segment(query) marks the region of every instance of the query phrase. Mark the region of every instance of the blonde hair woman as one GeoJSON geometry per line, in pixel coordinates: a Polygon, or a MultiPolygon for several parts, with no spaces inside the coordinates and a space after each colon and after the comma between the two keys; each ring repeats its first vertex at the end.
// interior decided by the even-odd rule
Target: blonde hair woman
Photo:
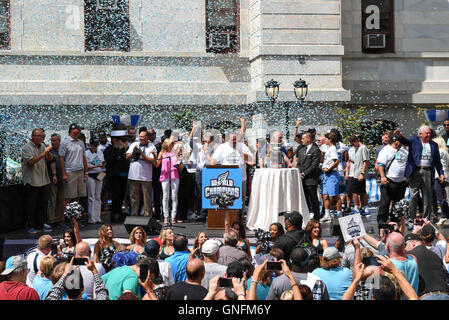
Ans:
{"type": "Polygon", "coordinates": [[[159,258],[163,260],[173,255],[175,251],[173,246],[174,234],[173,229],[169,227],[166,227],[162,229],[159,237],[161,241],[161,247],[159,253],[159,258]]]}
{"type": "Polygon", "coordinates": [[[169,208],[170,186],[171,188],[172,207],[171,214],[172,224],[176,223],[176,218],[178,197],[179,179],[178,166],[177,164],[178,160],[176,156],[172,151],[174,146],[176,142],[175,139],[169,138],[170,139],[165,139],[162,145],[162,148],[158,156],[158,159],[155,164],[155,168],[161,166],[160,182],[162,186],[163,192],[163,204],[164,224],[167,225],[169,217],[169,208]]]}
{"type": "Polygon", "coordinates": [[[125,249],[132,251],[133,251],[139,254],[143,252],[147,239],[146,233],[144,229],[139,226],[135,226],[132,230],[130,234],[130,238],[129,239],[131,244],[125,249]]]}
{"type": "Polygon", "coordinates": [[[52,256],[46,256],[41,259],[39,266],[39,270],[36,276],[33,280],[33,287],[38,293],[41,300],[45,300],[49,292],[53,286],[53,284],[51,280],[51,276],[56,259],[52,256]]]}
{"type": "MultiPolygon", "coordinates": [[[[441,226],[446,224],[447,220],[449,217],[449,208],[447,200],[447,195],[449,195],[449,187],[446,182],[441,183],[436,173],[434,183],[434,189],[437,200],[440,204],[442,215],[441,219],[438,221],[437,225],[441,226]]],[[[440,136],[436,136],[433,140],[438,145],[441,162],[443,170],[446,176],[449,171],[449,155],[447,146],[444,139],[440,136]]],[[[438,214],[437,203],[434,203],[434,213],[436,217],[438,214]]]]}

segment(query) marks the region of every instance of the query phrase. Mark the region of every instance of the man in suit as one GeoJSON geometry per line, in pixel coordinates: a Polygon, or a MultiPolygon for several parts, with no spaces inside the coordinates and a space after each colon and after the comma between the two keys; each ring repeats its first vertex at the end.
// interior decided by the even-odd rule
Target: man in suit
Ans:
{"type": "Polygon", "coordinates": [[[433,195],[432,194],[435,171],[436,170],[439,176],[441,183],[445,182],[445,178],[440,159],[439,150],[438,145],[431,140],[431,129],[427,126],[421,126],[418,131],[418,136],[413,136],[410,138],[403,137],[401,132],[398,128],[393,132],[399,137],[399,141],[405,146],[409,146],[409,151],[404,176],[407,178],[410,189],[410,217],[415,220],[418,202],[419,192],[422,192],[424,208],[423,217],[431,220],[433,195]]]}
{"type": "Polygon", "coordinates": [[[303,148],[297,150],[295,165],[293,166],[299,169],[304,189],[304,193],[309,207],[314,214],[314,220],[320,220],[320,210],[317,193],[317,188],[319,181],[319,177],[320,171],[319,167],[321,158],[321,152],[318,146],[313,141],[313,135],[309,132],[307,132],[302,135],[301,140],[303,148]]]}

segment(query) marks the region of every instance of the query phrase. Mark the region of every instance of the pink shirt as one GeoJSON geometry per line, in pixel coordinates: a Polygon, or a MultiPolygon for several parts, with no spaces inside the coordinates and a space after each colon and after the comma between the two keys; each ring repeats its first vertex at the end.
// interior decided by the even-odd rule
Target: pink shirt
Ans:
{"type": "Polygon", "coordinates": [[[179,179],[178,169],[174,166],[177,162],[178,160],[176,156],[174,156],[174,154],[170,152],[171,153],[164,153],[161,165],[161,167],[160,182],[164,181],[168,179],[169,179],[169,171],[171,172],[171,179],[179,179]],[[169,170],[170,160],[171,160],[171,170],[169,170]],[[170,159],[169,159],[165,157],[170,157],[170,159]]]}

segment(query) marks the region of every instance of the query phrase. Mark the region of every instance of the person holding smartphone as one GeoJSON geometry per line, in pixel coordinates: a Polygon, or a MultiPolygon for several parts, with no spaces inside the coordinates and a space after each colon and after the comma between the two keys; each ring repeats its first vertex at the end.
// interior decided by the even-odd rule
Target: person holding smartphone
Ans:
{"type": "Polygon", "coordinates": [[[110,271],[101,277],[104,281],[109,292],[109,300],[117,300],[124,292],[128,290],[132,292],[140,299],[142,299],[142,297],[139,286],[140,284],[139,279],[142,283],[146,281],[149,275],[152,280],[159,275],[159,265],[155,258],[145,258],[138,261],[135,265],[118,267],[110,271]]]}

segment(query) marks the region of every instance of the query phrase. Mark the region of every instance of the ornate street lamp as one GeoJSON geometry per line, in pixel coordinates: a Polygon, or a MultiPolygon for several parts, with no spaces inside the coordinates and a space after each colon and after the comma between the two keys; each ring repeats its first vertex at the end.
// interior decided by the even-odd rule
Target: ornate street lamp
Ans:
{"type": "Polygon", "coordinates": [[[267,96],[270,100],[272,104],[272,106],[277,99],[279,94],[279,83],[273,79],[272,79],[266,83],[265,86],[265,92],[267,96]]]}
{"type": "Polygon", "coordinates": [[[305,80],[299,79],[293,83],[295,96],[297,100],[301,100],[302,103],[305,99],[308,93],[308,85],[305,80]]]}
{"type": "Polygon", "coordinates": [[[300,103],[300,108],[302,111],[303,107],[303,103],[308,93],[308,85],[306,81],[300,78],[300,79],[294,82],[293,85],[294,92],[297,102],[299,99],[300,103]]]}

